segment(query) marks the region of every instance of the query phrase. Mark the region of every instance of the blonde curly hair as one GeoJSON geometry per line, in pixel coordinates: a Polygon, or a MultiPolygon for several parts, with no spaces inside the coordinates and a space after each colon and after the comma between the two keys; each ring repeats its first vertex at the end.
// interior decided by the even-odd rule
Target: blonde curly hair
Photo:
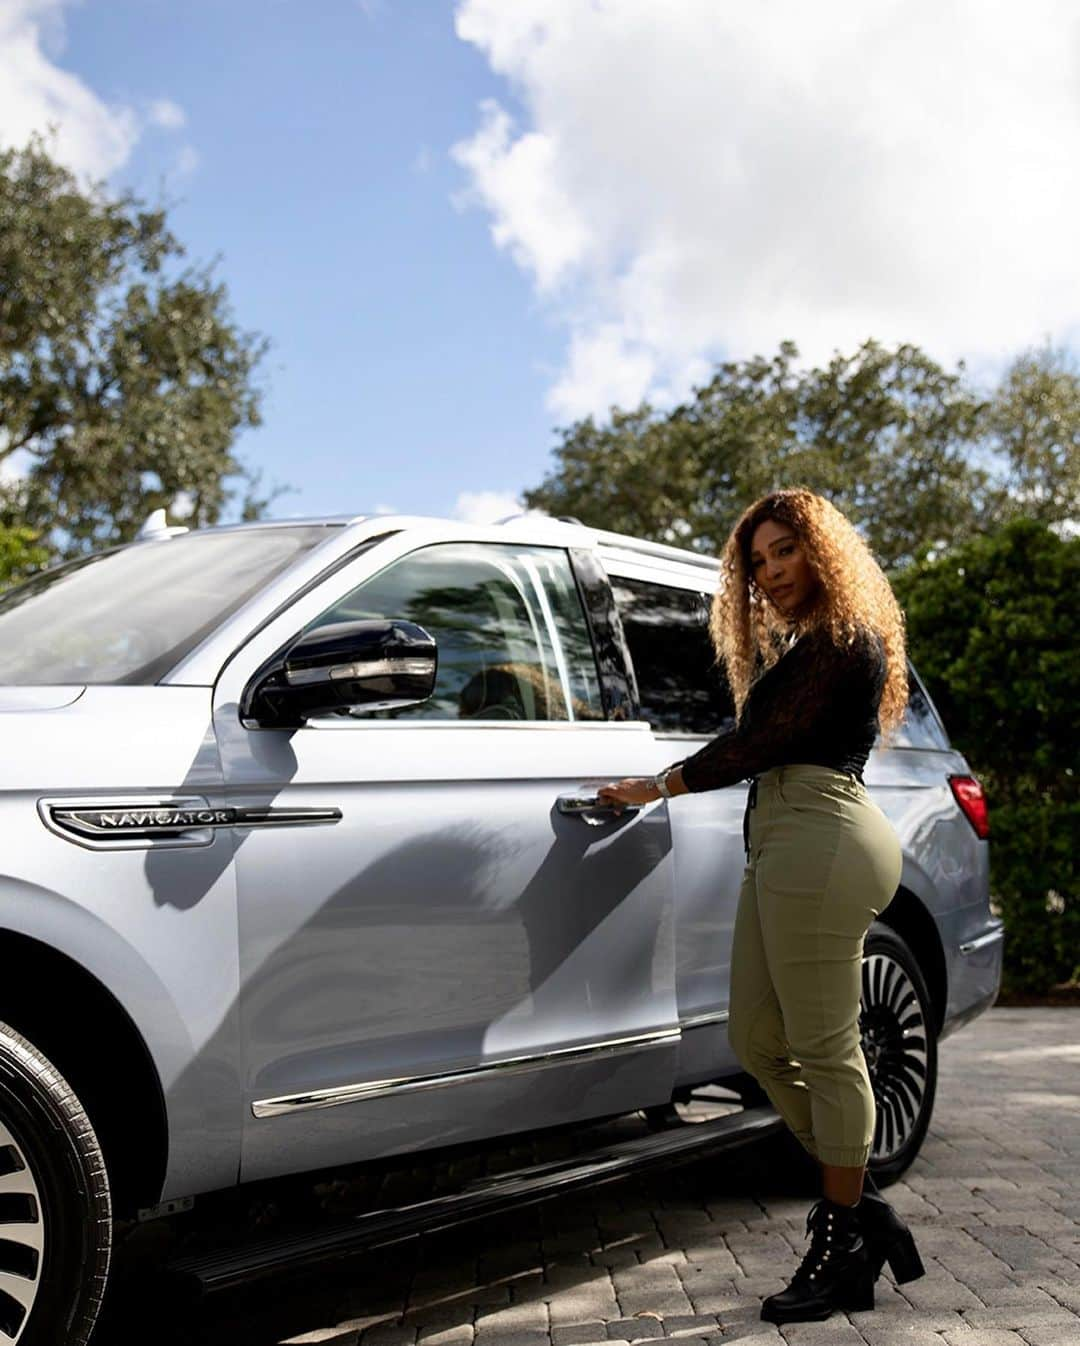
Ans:
{"type": "Polygon", "coordinates": [[[843,647],[852,644],[862,630],[877,632],[883,640],[888,669],[878,715],[882,740],[890,738],[903,718],[908,698],[905,618],[888,581],[864,539],[832,503],[807,488],[779,489],[758,499],[744,511],[731,532],[720,557],[720,583],[712,601],[709,629],[717,664],[725,669],[740,720],[759,657],[766,671],[783,654],[788,636],[826,627],[834,643],[843,647]],[[788,525],[798,537],[819,584],[808,610],[794,618],[780,613],[753,577],[750,555],[754,531],[766,519],[788,525]]]}

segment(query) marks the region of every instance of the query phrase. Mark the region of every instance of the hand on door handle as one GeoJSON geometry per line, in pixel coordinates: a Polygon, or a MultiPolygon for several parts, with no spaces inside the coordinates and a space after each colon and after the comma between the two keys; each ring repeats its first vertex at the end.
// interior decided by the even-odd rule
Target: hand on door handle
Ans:
{"type": "Polygon", "coordinates": [[[566,815],[580,817],[586,824],[597,826],[625,812],[636,812],[643,806],[635,804],[625,804],[605,801],[594,795],[566,795],[557,797],[556,805],[559,812],[566,815]]]}

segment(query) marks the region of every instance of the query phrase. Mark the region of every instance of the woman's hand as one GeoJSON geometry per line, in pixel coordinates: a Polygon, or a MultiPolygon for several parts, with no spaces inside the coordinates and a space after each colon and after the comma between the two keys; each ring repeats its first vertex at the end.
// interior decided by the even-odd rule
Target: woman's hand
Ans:
{"type": "Polygon", "coordinates": [[[651,776],[643,778],[626,778],[609,785],[601,786],[596,793],[599,804],[610,804],[615,806],[616,815],[621,814],[623,804],[642,805],[662,798],[651,776]]]}

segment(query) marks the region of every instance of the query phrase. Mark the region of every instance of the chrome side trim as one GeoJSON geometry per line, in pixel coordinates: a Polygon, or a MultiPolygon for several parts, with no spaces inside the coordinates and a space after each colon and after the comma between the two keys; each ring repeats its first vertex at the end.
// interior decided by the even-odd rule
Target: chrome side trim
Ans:
{"type": "Polygon", "coordinates": [[[233,810],[235,817],[230,825],[237,827],[267,827],[330,824],[340,821],[342,817],[342,811],[335,807],[323,808],[238,808],[233,810]]]}
{"type": "Polygon", "coordinates": [[[706,1012],[688,1017],[680,1020],[680,1025],[683,1030],[691,1029],[709,1025],[728,1022],[729,1016],[729,1010],[706,1012]]]}
{"type": "Polygon", "coordinates": [[[681,1029],[677,1026],[628,1037],[611,1039],[524,1056],[503,1059],[442,1074],[401,1077],[340,1086],[304,1093],[257,1100],[250,1105],[253,1115],[259,1119],[342,1105],[390,1095],[396,1095],[449,1086],[481,1079],[510,1075],[585,1060],[650,1049],[676,1043],[681,1039],[681,1029]]]}
{"type": "Polygon", "coordinates": [[[217,829],[330,824],[342,820],[340,808],[244,808],[232,806],[212,806],[203,797],[132,798],[109,801],[100,799],[39,799],[38,814],[49,829],[68,840],[95,850],[139,847],[160,843],[183,846],[209,845],[217,829]]]}
{"type": "Polygon", "coordinates": [[[1004,923],[1002,922],[995,928],[988,931],[975,939],[961,943],[958,947],[961,954],[969,954],[990,944],[1003,939],[1004,935],[1004,923]]]}
{"type": "Polygon", "coordinates": [[[330,682],[343,679],[361,681],[370,678],[381,678],[408,675],[426,676],[431,674],[434,666],[434,659],[418,657],[390,657],[379,660],[359,661],[326,667],[285,670],[286,679],[291,686],[298,686],[330,682]]]}

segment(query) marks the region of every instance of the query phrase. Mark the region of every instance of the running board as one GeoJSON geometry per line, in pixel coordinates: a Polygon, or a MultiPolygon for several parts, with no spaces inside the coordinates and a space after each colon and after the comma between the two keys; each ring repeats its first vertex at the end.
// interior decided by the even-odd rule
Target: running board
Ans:
{"type": "Polygon", "coordinates": [[[234,1288],[286,1270],[293,1270],[393,1244],[588,1187],[746,1145],[784,1127],[774,1108],[762,1105],[708,1121],[682,1123],[662,1131],[610,1144],[566,1159],[546,1162],[490,1177],[473,1179],[462,1190],[408,1205],[372,1211],[342,1221],[316,1226],[306,1232],[252,1243],[222,1251],[176,1258],[168,1264],[167,1273],[180,1281],[185,1289],[198,1296],[234,1288]]]}

